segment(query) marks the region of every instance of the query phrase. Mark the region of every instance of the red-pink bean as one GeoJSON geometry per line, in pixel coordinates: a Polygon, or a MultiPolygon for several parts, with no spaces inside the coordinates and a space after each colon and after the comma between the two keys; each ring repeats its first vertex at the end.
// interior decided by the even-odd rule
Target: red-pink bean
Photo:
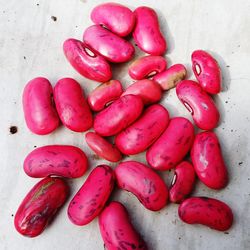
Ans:
{"type": "Polygon", "coordinates": [[[168,127],[158,139],[148,150],[146,154],[146,158],[151,167],[157,170],[166,170],[170,169],[174,167],[181,162],[190,149],[193,143],[194,137],[194,128],[191,122],[185,118],[181,117],[176,117],[171,119],[168,127]]]}
{"type": "Polygon", "coordinates": [[[116,80],[111,80],[107,82],[100,85],[91,92],[88,97],[88,101],[90,108],[94,111],[100,111],[105,108],[106,105],[111,104],[109,103],[119,98],[123,91],[122,88],[120,81],[116,80]]]}
{"type": "Polygon", "coordinates": [[[145,243],[133,226],[131,222],[127,211],[125,207],[119,202],[113,201],[103,210],[99,217],[99,227],[101,235],[105,244],[105,249],[110,250],[126,249],[130,250],[135,249],[146,250],[148,249],[145,243]]]}
{"type": "Polygon", "coordinates": [[[180,100],[191,114],[196,125],[200,128],[204,130],[210,130],[216,127],[219,121],[220,115],[218,110],[212,98],[203,90],[199,84],[194,81],[188,80],[184,80],[177,85],[176,90],[177,95],[180,100]]]}
{"type": "Polygon", "coordinates": [[[89,223],[100,214],[101,211],[104,207],[113,189],[115,180],[114,173],[110,167],[106,165],[100,165],[94,168],[86,180],[83,185],[75,195],[71,201],[68,207],[68,216],[72,223],[82,226],[89,223]]]}
{"type": "Polygon", "coordinates": [[[52,175],[56,175],[69,178],[77,178],[82,176],[86,172],[88,165],[88,161],[86,156],[84,152],[80,148],[72,146],[66,145],[48,145],[50,146],[45,146],[37,148],[28,154],[24,161],[23,167],[26,174],[31,177],[40,178],[52,175]]]}
{"type": "Polygon", "coordinates": [[[121,152],[126,155],[132,155],[137,154],[145,150],[163,133],[167,126],[169,122],[169,116],[168,112],[164,107],[159,104],[154,104],[146,109],[140,118],[127,128],[117,135],[115,139],[115,143],[121,152]]]}
{"type": "Polygon", "coordinates": [[[106,59],[111,62],[118,63],[129,61],[133,56],[135,51],[133,46],[131,43],[124,39],[114,34],[110,31],[98,25],[93,25],[86,29],[83,35],[83,41],[96,52],[103,56],[106,59]]]}
{"type": "Polygon", "coordinates": [[[195,172],[193,166],[189,162],[185,161],[182,162],[176,166],[175,171],[175,172],[171,185],[169,192],[169,197],[171,202],[175,203],[179,203],[185,199],[192,192],[195,182],[195,172]]]}
{"type": "Polygon", "coordinates": [[[143,108],[143,103],[140,97],[135,95],[127,95],[121,97],[115,101],[109,106],[96,115],[94,122],[94,130],[99,134],[103,136],[111,136],[116,134],[126,128],[138,118],[142,112],[143,108]]]}
{"type": "Polygon", "coordinates": [[[139,7],[134,11],[136,18],[136,23],[135,28],[133,32],[133,36],[136,43],[140,49],[149,54],[154,55],[160,55],[164,54],[167,48],[167,45],[165,40],[160,30],[158,19],[156,12],[151,8],[144,6],[140,7],[139,7]]]}
{"type": "Polygon", "coordinates": [[[205,197],[192,197],[183,201],[180,205],[178,210],[179,216],[185,223],[192,224],[201,224],[209,227],[213,229],[221,231],[225,231],[229,229],[233,222],[233,214],[231,209],[228,205],[223,202],[216,199],[205,197]]]}
{"type": "Polygon", "coordinates": [[[130,77],[136,80],[139,80],[147,78],[152,76],[165,70],[167,65],[167,61],[161,56],[154,56],[151,55],[147,56],[141,57],[135,60],[129,67],[129,73],[130,77]]]}
{"type": "Polygon", "coordinates": [[[63,45],[64,54],[74,69],[83,76],[92,80],[94,80],[100,82],[106,82],[110,80],[112,76],[111,68],[108,62],[101,56],[95,53],[85,44],[78,40],[74,39],[71,38],[66,40],[63,45]]]}
{"type": "Polygon", "coordinates": [[[228,181],[228,176],[227,169],[225,165],[224,160],[222,155],[219,141],[215,133],[211,131],[206,131],[208,132],[203,132],[196,135],[193,146],[191,152],[192,161],[196,172],[200,180],[206,185],[211,188],[215,189],[219,189],[223,188],[227,185],[228,181]]]}
{"type": "Polygon", "coordinates": [[[115,146],[99,135],[93,132],[87,132],[89,133],[85,134],[85,138],[86,142],[91,149],[99,156],[111,162],[116,162],[121,160],[122,156],[120,152],[115,146]]]}
{"type": "Polygon", "coordinates": [[[136,95],[140,96],[142,100],[145,105],[155,103],[159,101],[161,99],[162,95],[162,91],[160,86],[152,80],[144,79],[145,80],[140,80],[132,84],[125,90],[121,96],[124,96],[130,94],[136,95]]]}
{"type": "Polygon", "coordinates": [[[181,64],[177,64],[173,65],[169,68],[166,70],[160,73],[155,75],[152,79],[153,80],[161,86],[163,90],[168,90],[172,88],[176,87],[177,84],[186,77],[187,72],[185,66],[181,64]]]}
{"type": "Polygon", "coordinates": [[[93,121],[93,117],[87,102],[84,97],[84,93],[79,83],[71,78],[63,78],[58,81],[54,88],[54,97],[56,106],[60,119],[65,126],[71,130],[77,132],[83,132],[87,130],[92,127],[93,121]]]}
{"type": "Polygon", "coordinates": [[[53,91],[52,87],[50,83],[47,79],[42,77],[37,77],[39,78],[35,78],[28,82],[24,89],[22,98],[24,115],[27,126],[32,132],[39,135],[43,135],[48,134],[55,130],[59,125],[60,122],[57,114],[53,100],[53,91]]]}
{"type": "Polygon", "coordinates": [[[96,24],[102,25],[116,34],[123,37],[129,35],[132,31],[134,27],[135,22],[135,18],[134,14],[130,9],[123,5],[116,3],[102,3],[104,4],[100,4],[93,9],[91,13],[91,20],[96,24]]]}
{"type": "Polygon", "coordinates": [[[25,197],[19,207],[15,215],[14,222],[15,227],[18,232],[23,235],[29,237],[35,237],[41,234],[48,224],[52,219],[58,210],[65,202],[69,192],[69,188],[63,180],[59,178],[46,177],[37,183],[29,192],[25,197]]]}
{"type": "Polygon", "coordinates": [[[143,205],[143,206],[152,211],[157,211],[161,209],[166,206],[168,199],[168,189],[166,185],[159,175],[155,173],[152,169],[143,164],[139,162],[133,161],[127,161],[119,164],[115,169],[115,173],[118,187],[125,190],[133,193],[143,205]]]}
{"type": "Polygon", "coordinates": [[[217,62],[210,54],[205,51],[201,50],[197,50],[193,52],[191,57],[192,61],[192,65],[193,71],[198,81],[202,87],[205,91],[211,94],[216,94],[220,92],[221,88],[221,75],[220,68],[217,62]]]}

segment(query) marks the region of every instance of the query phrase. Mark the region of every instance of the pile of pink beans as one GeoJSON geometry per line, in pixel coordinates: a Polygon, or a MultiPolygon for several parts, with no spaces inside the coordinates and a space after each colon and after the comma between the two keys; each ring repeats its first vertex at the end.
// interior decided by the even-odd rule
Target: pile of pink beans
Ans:
{"type": "MultiPolygon", "coordinates": [[[[217,135],[212,130],[217,127],[220,115],[212,96],[221,92],[221,73],[218,63],[210,53],[198,49],[191,54],[192,68],[197,81],[185,79],[187,72],[184,65],[178,63],[167,68],[167,62],[163,55],[167,49],[167,44],[161,31],[156,11],[151,8],[143,6],[137,8],[133,11],[122,5],[114,3],[104,3],[94,8],[91,13],[91,19],[94,24],[86,29],[81,40],[71,38],[66,40],[63,45],[64,54],[71,65],[84,77],[99,82],[99,86],[86,97],[80,84],[72,78],[62,78],[53,87],[47,78],[39,77],[28,82],[23,92],[23,108],[26,123],[31,132],[40,135],[47,135],[62,125],[75,132],[85,132],[85,140],[90,149],[99,157],[111,162],[117,162],[117,166],[113,168],[107,165],[99,165],[92,169],[82,186],[69,203],[68,208],[68,219],[76,225],[83,226],[98,218],[100,233],[107,249],[147,249],[147,244],[133,226],[125,206],[117,201],[111,201],[110,197],[117,187],[132,193],[140,201],[143,210],[159,211],[170,202],[179,204],[178,213],[181,220],[189,224],[201,224],[220,231],[228,230],[233,222],[233,214],[229,206],[220,200],[208,197],[191,197],[197,178],[208,187],[216,190],[223,189],[228,183],[228,174],[217,135]],[[136,51],[128,39],[131,34],[136,44],[146,55],[136,59],[129,65],[128,74],[135,81],[125,90],[119,80],[112,78],[111,66],[132,60],[136,51]],[[159,103],[164,92],[176,87],[176,93],[180,101],[192,115],[192,122],[183,117],[170,117],[167,108],[159,103]],[[147,165],[133,160],[122,161],[123,156],[135,155],[146,151],[147,165]],[[169,188],[157,172],[174,169],[174,177],[169,188]],[[202,131],[195,134],[195,126],[202,131]]],[[[36,184],[24,198],[15,215],[14,223],[18,232],[25,236],[34,237],[41,234],[58,210],[66,201],[69,195],[69,188],[64,178],[78,178],[84,175],[88,168],[88,158],[80,148],[70,145],[47,145],[31,151],[24,160],[23,169],[28,176],[43,179],[36,184]]]]}

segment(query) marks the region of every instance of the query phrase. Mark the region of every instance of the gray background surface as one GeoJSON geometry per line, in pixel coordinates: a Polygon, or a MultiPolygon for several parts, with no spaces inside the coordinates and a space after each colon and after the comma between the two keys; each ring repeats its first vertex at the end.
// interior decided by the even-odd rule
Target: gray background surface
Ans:
{"type": "MultiPolygon", "coordinates": [[[[232,228],[226,233],[217,232],[202,226],[185,225],[178,218],[176,205],[172,204],[158,212],[152,212],[145,210],[133,195],[125,192],[116,191],[113,198],[122,201],[128,209],[134,224],[147,242],[150,248],[155,250],[176,249],[191,249],[195,250],[208,249],[250,249],[250,146],[250,97],[250,0],[235,1],[227,0],[212,1],[208,0],[140,1],[124,0],[119,2],[127,5],[133,9],[143,4],[153,7],[159,15],[162,29],[170,47],[166,55],[169,65],[176,63],[183,63],[187,66],[190,78],[194,79],[190,66],[190,55],[194,49],[204,49],[210,51],[220,63],[223,74],[223,91],[215,99],[221,113],[221,121],[219,127],[215,130],[221,142],[223,152],[230,176],[230,183],[224,190],[218,191],[210,190],[198,182],[194,194],[219,198],[231,206],[235,215],[235,222],[232,228]]],[[[0,156],[1,160],[0,173],[0,249],[11,250],[21,249],[48,250],[56,249],[91,250],[104,249],[96,220],[84,227],[78,227],[70,223],[66,214],[68,202],[57,216],[52,225],[47,228],[42,235],[34,239],[24,238],[15,231],[13,224],[13,216],[24,196],[38,180],[27,177],[21,168],[24,158],[34,147],[49,144],[70,144],[78,146],[85,150],[90,160],[90,169],[106,161],[98,159],[87,149],[83,134],[75,133],[61,127],[49,136],[37,136],[28,131],[24,122],[21,101],[22,91],[27,81],[37,76],[47,77],[53,85],[62,77],[73,77],[79,81],[87,94],[99,84],[82,77],[72,69],[62,53],[62,42],[69,37],[81,39],[83,30],[91,24],[89,16],[92,7],[104,1],[56,0],[33,1],[27,0],[0,0],[0,102],[1,106],[0,133],[0,156]],[[11,135],[8,128],[12,125],[18,126],[18,133],[11,135]],[[57,21],[52,21],[51,16],[57,16],[57,21]]],[[[162,103],[169,111],[172,117],[180,115],[191,118],[176,96],[174,89],[165,94],[162,103]]],[[[125,87],[132,82],[127,73],[127,64],[114,67],[114,78],[120,79],[125,87]]],[[[72,191],[71,198],[86,178],[87,174],[81,178],[68,181],[72,191]]],[[[173,172],[160,173],[169,185],[173,172]]],[[[145,162],[144,153],[133,158],[145,162]]]]}

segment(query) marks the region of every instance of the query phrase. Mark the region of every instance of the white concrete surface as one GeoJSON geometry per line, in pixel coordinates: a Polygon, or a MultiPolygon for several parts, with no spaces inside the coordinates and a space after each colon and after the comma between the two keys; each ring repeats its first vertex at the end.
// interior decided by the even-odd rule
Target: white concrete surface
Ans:
{"type": "MultiPolygon", "coordinates": [[[[144,4],[155,8],[160,17],[161,25],[169,45],[169,49],[166,56],[170,64],[177,63],[186,63],[190,78],[194,78],[190,66],[190,55],[194,49],[204,49],[212,52],[220,63],[223,74],[223,91],[215,98],[221,113],[221,125],[215,130],[221,141],[223,151],[230,175],[229,185],[223,190],[217,191],[210,190],[200,183],[197,184],[194,194],[219,198],[231,206],[235,215],[234,226],[226,233],[217,232],[203,226],[183,224],[177,216],[177,205],[169,205],[161,211],[156,213],[145,210],[132,194],[116,191],[113,198],[122,201],[130,212],[133,222],[152,250],[203,250],[208,249],[219,250],[250,249],[250,91],[250,0],[224,0],[212,1],[208,0],[142,1],[123,0],[117,1],[133,8],[144,4]]],[[[89,13],[96,4],[104,2],[99,0],[60,0],[38,0],[34,1],[26,0],[0,0],[0,102],[1,106],[0,131],[0,250],[95,250],[104,249],[96,220],[87,226],[79,227],[71,224],[66,215],[67,203],[50,226],[39,237],[32,239],[23,237],[16,232],[13,225],[13,216],[24,196],[38,180],[27,177],[22,169],[23,158],[36,146],[56,143],[77,145],[86,151],[90,159],[90,169],[104,161],[95,159],[86,146],[83,134],[74,133],[62,127],[49,136],[34,136],[27,128],[24,122],[21,101],[22,91],[26,82],[36,76],[46,76],[54,85],[60,77],[70,76],[78,80],[87,93],[98,84],[85,79],[73,70],[64,57],[62,50],[62,42],[69,37],[81,38],[84,29],[90,25],[89,13]],[[18,126],[18,133],[11,135],[8,128],[12,125],[18,126]],[[57,21],[52,21],[51,16],[57,16],[57,21]]],[[[169,110],[172,116],[181,115],[191,117],[175,96],[175,90],[166,93],[162,102],[169,110]]],[[[114,77],[121,79],[125,86],[131,83],[124,65],[114,68],[114,77]]],[[[71,198],[82,184],[87,175],[81,178],[68,181],[72,191],[71,198]]],[[[172,173],[161,173],[169,184],[172,173]]],[[[144,154],[133,158],[145,161],[144,154]]]]}

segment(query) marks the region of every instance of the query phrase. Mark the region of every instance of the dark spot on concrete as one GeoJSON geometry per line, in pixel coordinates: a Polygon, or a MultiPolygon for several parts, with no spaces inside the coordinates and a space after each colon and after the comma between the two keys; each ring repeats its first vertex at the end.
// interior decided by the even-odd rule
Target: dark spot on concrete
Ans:
{"type": "Polygon", "coordinates": [[[224,232],[224,234],[229,234],[229,232],[224,232]]]}
{"type": "Polygon", "coordinates": [[[39,6],[39,3],[35,4],[38,6],[39,6]]]}
{"type": "Polygon", "coordinates": [[[228,103],[228,101],[225,101],[225,103],[228,103]]]}
{"type": "Polygon", "coordinates": [[[38,146],[34,145],[33,148],[36,148],[38,146]]]}
{"type": "Polygon", "coordinates": [[[23,56],[24,60],[26,60],[26,56],[23,56]]]}
{"type": "Polygon", "coordinates": [[[10,133],[12,134],[16,134],[18,131],[18,127],[16,126],[11,126],[9,129],[10,133]]]}
{"type": "Polygon", "coordinates": [[[229,68],[231,66],[228,65],[225,67],[229,68]]]}
{"type": "Polygon", "coordinates": [[[14,217],[14,214],[11,214],[12,217],[14,217]]]}
{"type": "Polygon", "coordinates": [[[243,163],[244,162],[239,162],[238,164],[240,167],[243,163]]]}
{"type": "Polygon", "coordinates": [[[53,16],[51,16],[51,18],[55,23],[57,21],[57,17],[53,16]]]}

